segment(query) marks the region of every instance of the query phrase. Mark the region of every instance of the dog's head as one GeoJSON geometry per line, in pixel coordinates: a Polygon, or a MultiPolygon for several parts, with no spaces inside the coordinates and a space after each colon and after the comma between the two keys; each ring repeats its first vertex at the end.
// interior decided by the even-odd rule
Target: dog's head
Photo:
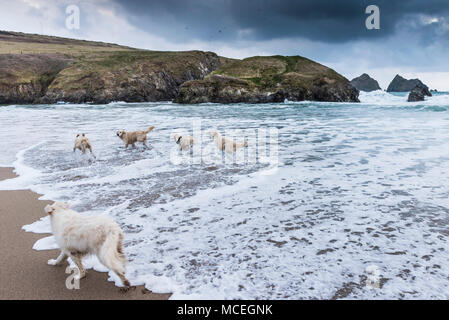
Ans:
{"type": "Polygon", "coordinates": [[[47,205],[44,209],[47,214],[51,215],[57,210],[68,210],[70,207],[68,203],[62,202],[54,202],[53,204],[49,205],[47,205]]]}
{"type": "Polygon", "coordinates": [[[179,140],[182,136],[180,134],[176,133],[173,135],[173,137],[175,142],[179,143],[179,140]]]}
{"type": "Polygon", "coordinates": [[[123,138],[123,137],[126,133],[126,131],[124,130],[118,130],[116,133],[117,136],[121,138],[123,138]]]}
{"type": "Polygon", "coordinates": [[[85,133],[80,133],[82,134],[77,134],[76,136],[76,140],[81,139],[85,137],[85,133]]]}

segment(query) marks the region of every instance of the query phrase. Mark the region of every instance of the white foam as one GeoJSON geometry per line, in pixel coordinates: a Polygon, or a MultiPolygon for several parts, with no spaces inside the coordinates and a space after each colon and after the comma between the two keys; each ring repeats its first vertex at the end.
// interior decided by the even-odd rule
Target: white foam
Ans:
{"type": "Polygon", "coordinates": [[[33,249],[38,251],[47,250],[57,249],[59,248],[54,237],[55,236],[50,236],[43,238],[36,241],[37,242],[33,245],[33,249]]]}
{"type": "Polygon", "coordinates": [[[388,92],[380,90],[376,90],[378,91],[368,92],[360,91],[359,99],[362,104],[370,105],[387,106],[440,106],[447,107],[449,104],[449,94],[443,93],[433,93],[433,97],[425,97],[425,101],[417,102],[407,102],[408,93],[402,93],[401,95],[388,93],[388,92]]]}
{"type": "Polygon", "coordinates": [[[35,181],[38,180],[41,173],[40,171],[28,166],[24,164],[24,155],[27,151],[39,146],[41,143],[37,144],[22,150],[17,153],[17,160],[13,162],[14,171],[18,176],[15,178],[0,181],[0,190],[13,190],[28,189],[31,184],[35,181]]]}
{"type": "Polygon", "coordinates": [[[22,229],[27,232],[40,233],[52,233],[50,220],[49,216],[44,216],[46,217],[43,217],[37,221],[31,224],[22,226],[22,229]]]}

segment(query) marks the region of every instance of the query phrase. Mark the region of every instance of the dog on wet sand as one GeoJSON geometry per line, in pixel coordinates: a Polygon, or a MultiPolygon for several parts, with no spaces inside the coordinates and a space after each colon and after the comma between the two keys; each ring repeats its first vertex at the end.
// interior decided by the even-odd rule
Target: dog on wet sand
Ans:
{"type": "Polygon", "coordinates": [[[147,134],[153,130],[155,126],[151,126],[146,130],[139,130],[131,132],[128,132],[124,130],[120,130],[116,132],[117,136],[121,138],[125,144],[126,149],[131,144],[134,148],[136,142],[142,142],[147,148],[148,146],[146,142],[147,142],[147,134]]]}
{"type": "Polygon", "coordinates": [[[176,143],[179,146],[180,150],[189,150],[194,143],[195,142],[193,137],[188,135],[181,135],[177,133],[175,134],[174,135],[174,139],[176,143]]]}
{"type": "Polygon", "coordinates": [[[48,260],[48,265],[61,265],[70,257],[77,266],[79,270],[78,280],[86,276],[86,272],[82,264],[82,258],[87,255],[96,255],[101,263],[114,272],[119,276],[124,286],[129,287],[130,283],[125,276],[127,260],[123,251],[123,233],[119,226],[114,221],[107,217],[103,216],[97,216],[91,217],[82,215],[70,209],[68,203],[56,202],[45,207],[45,212],[50,216],[52,231],[56,241],[61,251],[60,255],[55,259],[48,260]]]}
{"type": "Polygon", "coordinates": [[[234,141],[228,138],[222,136],[219,132],[215,130],[216,131],[211,131],[210,134],[213,137],[214,143],[220,151],[225,151],[228,153],[236,152],[238,149],[243,148],[248,146],[247,140],[246,142],[240,143],[234,141]]]}
{"type": "Polygon", "coordinates": [[[89,140],[84,133],[80,134],[77,134],[75,140],[73,151],[74,153],[78,148],[84,155],[86,152],[86,150],[87,148],[95,159],[95,155],[93,153],[92,146],[89,140]]]}

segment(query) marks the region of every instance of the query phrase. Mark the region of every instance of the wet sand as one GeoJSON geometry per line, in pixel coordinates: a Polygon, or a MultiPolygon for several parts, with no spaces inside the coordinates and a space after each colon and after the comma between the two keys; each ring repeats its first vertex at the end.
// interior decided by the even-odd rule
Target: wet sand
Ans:
{"type": "MultiPolygon", "coordinates": [[[[28,299],[32,300],[39,299],[63,300],[72,299],[91,300],[95,299],[106,300],[114,299],[127,300],[153,300],[168,299],[171,294],[156,294],[146,290],[143,286],[133,287],[125,292],[107,280],[108,274],[91,270],[87,270],[87,277],[81,280],[79,290],[70,290],[66,288],[65,282],[69,275],[65,273],[66,265],[58,267],[47,265],[47,260],[58,257],[58,250],[38,251],[32,249],[33,244],[39,239],[48,236],[44,234],[27,233],[21,229],[23,225],[30,224],[45,215],[43,209],[48,202],[38,200],[39,195],[28,190],[19,191],[0,191],[0,299],[28,299]]],[[[12,168],[0,168],[0,181],[15,177],[12,168]]]]}

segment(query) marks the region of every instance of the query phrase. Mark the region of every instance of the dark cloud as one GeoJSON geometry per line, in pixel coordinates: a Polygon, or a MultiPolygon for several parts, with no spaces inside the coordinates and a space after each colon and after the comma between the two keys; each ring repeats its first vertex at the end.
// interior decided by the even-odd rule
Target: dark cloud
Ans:
{"type": "MultiPolygon", "coordinates": [[[[379,39],[394,34],[399,24],[405,22],[419,22],[418,18],[423,15],[433,16],[448,20],[449,14],[449,1],[445,0],[285,0],[152,0],[129,0],[125,1],[115,0],[130,17],[129,21],[140,28],[175,41],[188,42],[196,39],[206,41],[259,40],[267,40],[291,38],[303,38],[315,41],[336,42],[342,42],[365,39],[379,39]],[[381,11],[381,29],[375,31],[365,29],[365,22],[366,16],[365,9],[370,4],[377,4],[381,11]]],[[[447,34],[434,33],[430,39],[437,40],[434,35],[447,36],[447,34]]],[[[424,36],[428,30],[428,26],[416,32],[422,32],[424,36]]]]}

